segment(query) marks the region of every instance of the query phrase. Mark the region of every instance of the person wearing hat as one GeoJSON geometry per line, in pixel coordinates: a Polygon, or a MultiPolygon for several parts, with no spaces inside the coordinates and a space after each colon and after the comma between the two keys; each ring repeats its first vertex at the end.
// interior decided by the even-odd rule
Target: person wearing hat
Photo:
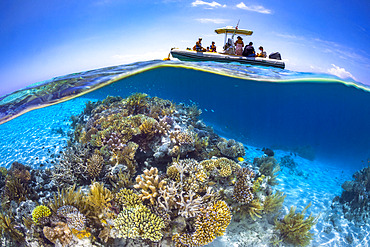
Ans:
{"type": "Polygon", "coordinates": [[[236,55],[242,55],[243,51],[244,43],[243,44],[243,39],[239,36],[238,35],[237,40],[235,43],[236,50],[235,51],[236,55]]]}
{"type": "Polygon", "coordinates": [[[194,45],[193,50],[200,52],[203,52],[207,50],[203,48],[201,43],[202,39],[202,37],[199,37],[198,42],[197,40],[195,47],[194,45]]]}

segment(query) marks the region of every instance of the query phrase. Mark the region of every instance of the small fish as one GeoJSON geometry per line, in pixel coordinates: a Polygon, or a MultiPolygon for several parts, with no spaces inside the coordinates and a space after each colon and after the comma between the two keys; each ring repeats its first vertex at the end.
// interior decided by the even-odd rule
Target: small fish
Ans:
{"type": "Polygon", "coordinates": [[[203,109],[207,112],[209,110],[205,109],[203,109]]]}
{"type": "Polygon", "coordinates": [[[241,162],[244,161],[244,158],[240,157],[236,158],[239,159],[237,160],[241,162]]]}
{"type": "Polygon", "coordinates": [[[214,112],[213,108],[212,110],[211,108],[211,112],[214,112]]]}

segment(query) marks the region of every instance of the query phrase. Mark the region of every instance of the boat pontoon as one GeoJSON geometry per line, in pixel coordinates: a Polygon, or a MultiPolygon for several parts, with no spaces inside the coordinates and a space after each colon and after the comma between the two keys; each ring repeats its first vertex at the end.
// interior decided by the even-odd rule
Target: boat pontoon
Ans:
{"type": "Polygon", "coordinates": [[[228,63],[235,62],[245,64],[269,66],[281,68],[285,69],[285,63],[281,60],[268,58],[256,57],[248,57],[236,55],[235,54],[234,35],[252,35],[253,31],[229,27],[224,28],[220,28],[215,30],[216,34],[221,34],[225,33],[225,44],[223,48],[223,52],[204,52],[191,50],[190,48],[184,50],[176,48],[172,48],[170,54],[171,52],[172,57],[177,58],[184,61],[207,61],[224,62],[228,63]],[[231,38],[227,36],[231,34],[231,38]]]}

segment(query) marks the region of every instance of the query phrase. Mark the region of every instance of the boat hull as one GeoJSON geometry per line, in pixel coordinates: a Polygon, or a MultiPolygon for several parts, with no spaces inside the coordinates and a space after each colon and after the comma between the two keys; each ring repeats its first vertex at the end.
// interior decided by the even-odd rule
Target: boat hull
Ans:
{"type": "Polygon", "coordinates": [[[285,64],[283,61],[279,60],[263,58],[255,57],[248,57],[233,55],[223,54],[211,52],[198,52],[189,50],[185,50],[173,49],[171,52],[172,57],[176,58],[183,61],[211,61],[228,63],[235,62],[243,64],[247,64],[265,66],[275,67],[285,69],[285,64]]]}

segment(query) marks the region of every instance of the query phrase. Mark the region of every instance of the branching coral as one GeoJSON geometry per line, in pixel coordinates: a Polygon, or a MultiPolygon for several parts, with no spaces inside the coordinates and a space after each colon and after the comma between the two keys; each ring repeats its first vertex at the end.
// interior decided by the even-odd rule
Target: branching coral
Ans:
{"type": "Polygon", "coordinates": [[[150,201],[152,205],[156,204],[156,199],[159,195],[159,189],[163,189],[166,185],[166,181],[162,180],[160,180],[158,173],[158,169],[152,167],[150,170],[146,169],[143,175],[139,176],[136,177],[136,183],[138,183],[134,185],[134,188],[139,189],[141,189],[141,194],[139,194],[139,197],[143,200],[148,200],[150,201]]]}
{"type": "Polygon", "coordinates": [[[200,213],[201,206],[202,202],[203,202],[202,197],[197,196],[193,191],[189,191],[188,193],[184,195],[184,191],[183,190],[180,194],[180,202],[176,202],[179,206],[179,212],[178,214],[186,218],[193,217],[194,217],[200,213]]]}
{"type": "Polygon", "coordinates": [[[312,226],[316,224],[319,216],[313,217],[311,213],[305,220],[305,214],[307,210],[311,205],[310,202],[302,211],[301,213],[296,213],[296,207],[291,206],[289,213],[285,215],[283,219],[279,221],[279,220],[275,219],[275,228],[279,231],[281,236],[285,242],[293,244],[296,246],[307,246],[310,242],[312,240],[313,234],[309,232],[312,226]]]}
{"type": "Polygon", "coordinates": [[[221,141],[217,143],[217,146],[222,154],[228,157],[233,158],[240,156],[244,156],[245,154],[245,149],[242,143],[238,142],[234,141],[236,140],[231,139],[227,141],[226,139],[222,138],[221,137],[221,141]]]}
{"type": "Polygon", "coordinates": [[[51,211],[50,210],[47,206],[41,205],[39,206],[37,206],[32,212],[32,217],[33,221],[37,224],[39,224],[42,219],[43,218],[47,217],[51,215],[51,211]]]}
{"type": "Polygon", "coordinates": [[[176,246],[202,246],[211,243],[216,237],[221,236],[225,233],[227,227],[231,221],[232,216],[229,208],[225,201],[218,201],[207,207],[202,208],[200,214],[198,215],[194,224],[195,230],[193,233],[187,233],[175,234],[172,239],[175,241],[176,246]]]}
{"type": "Polygon", "coordinates": [[[119,237],[126,238],[135,238],[148,239],[152,241],[159,241],[162,237],[161,229],[165,226],[163,219],[152,213],[148,208],[143,205],[137,205],[133,207],[128,207],[123,209],[118,216],[114,221],[114,226],[118,229],[119,233],[119,237]]]}

